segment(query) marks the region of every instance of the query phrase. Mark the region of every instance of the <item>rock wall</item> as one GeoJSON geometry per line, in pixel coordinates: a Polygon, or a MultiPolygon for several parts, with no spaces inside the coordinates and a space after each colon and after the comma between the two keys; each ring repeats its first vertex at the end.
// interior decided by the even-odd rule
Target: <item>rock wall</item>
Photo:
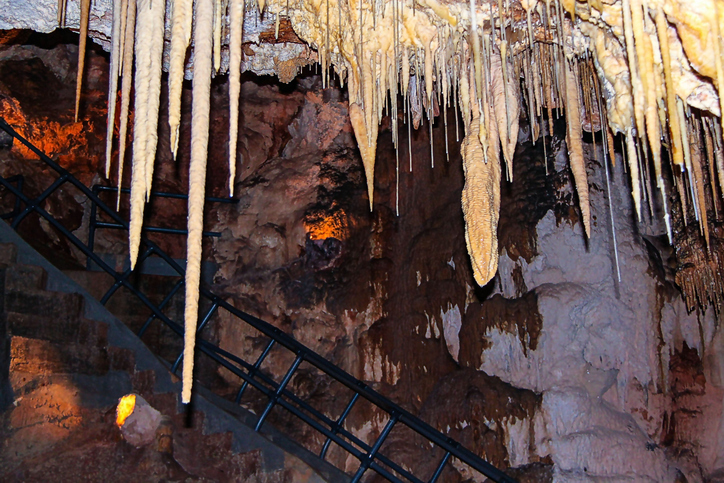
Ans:
{"type": "MultiPolygon", "coordinates": [[[[408,134],[402,122],[399,153],[392,146],[389,119],[384,119],[378,146],[374,212],[369,212],[361,161],[349,124],[344,89],[322,89],[320,77],[309,74],[286,86],[264,77],[247,78],[242,87],[240,146],[242,162],[236,181],[237,204],[210,206],[206,226],[223,234],[206,248],[207,257],[219,266],[215,288],[238,307],[271,322],[494,463],[512,470],[523,481],[714,481],[724,465],[723,377],[722,336],[712,311],[688,313],[675,284],[676,259],[653,215],[636,224],[623,161],[618,156],[609,191],[602,170],[589,170],[594,231],[588,241],[583,236],[560,123],[544,147],[526,140],[524,129],[514,165],[514,182],[502,184],[499,275],[487,287],[475,287],[466,254],[460,198],[463,180],[454,116],[408,134]],[[621,281],[614,262],[609,196],[613,207],[621,281]]],[[[1,114],[88,183],[99,181],[103,151],[107,57],[91,52],[89,90],[85,95],[86,115],[81,124],[72,124],[73,46],[16,39],[15,44],[4,46],[0,71],[19,75],[0,77],[1,114]],[[48,102],[47,85],[58,85],[54,102],[48,102]]],[[[213,83],[209,194],[226,197],[227,86],[222,76],[213,83]]],[[[176,192],[185,190],[188,150],[182,146],[177,162],[171,159],[163,111],[155,187],[176,192]]],[[[253,360],[263,348],[260,336],[230,320],[216,320],[213,335],[221,345],[253,360]]],[[[297,393],[330,407],[347,402],[342,391],[304,366],[291,383],[297,393]]],[[[382,449],[416,468],[427,468],[436,456],[405,432],[393,433],[382,449]]],[[[21,168],[38,190],[48,180],[22,149],[3,150],[2,173],[21,168]]],[[[347,426],[370,441],[386,422],[369,407],[352,414],[347,426]]],[[[86,209],[66,193],[52,210],[75,221],[79,235],[85,232],[86,209]]],[[[307,444],[320,444],[317,436],[275,411],[273,422],[307,444]]],[[[151,208],[159,218],[184,224],[184,205],[159,204],[151,208]]],[[[81,263],[81,259],[37,223],[30,232],[81,263]]],[[[264,368],[271,374],[282,374],[291,361],[273,351],[264,368]]],[[[444,482],[477,479],[467,468],[459,467],[444,474],[444,482]]],[[[125,239],[108,235],[98,245],[109,252],[124,251],[125,239]]],[[[183,256],[183,241],[157,240],[175,256],[183,256]]],[[[329,458],[342,468],[353,469],[353,461],[333,449],[329,458]]],[[[602,154],[589,144],[585,148],[589,165],[601,164],[602,154]]],[[[231,395],[234,389],[220,372],[216,388],[231,395]]],[[[189,138],[188,115],[183,115],[182,138],[189,138]]],[[[250,395],[243,403],[254,409],[261,401],[250,395]]],[[[184,107],[190,106],[190,89],[184,90],[184,107]]]]}
{"type": "MultiPolygon", "coordinates": [[[[636,223],[627,179],[618,153],[609,191],[601,169],[589,178],[594,219],[593,235],[586,241],[578,224],[561,223],[555,209],[547,212],[535,226],[535,251],[532,257],[509,255],[515,251],[503,246],[495,296],[481,304],[502,303],[508,308],[480,318],[465,319],[460,333],[482,338],[473,351],[461,351],[461,364],[482,370],[517,387],[528,388],[542,395],[541,416],[545,429],[536,445],[539,454],[549,454],[555,465],[555,481],[701,481],[718,469],[723,449],[720,442],[722,392],[718,376],[721,364],[716,346],[720,337],[713,311],[688,313],[672,278],[672,250],[667,244],[664,230],[645,213],[642,222],[636,223]],[[533,293],[537,302],[536,332],[509,308],[529,305],[533,293]],[[617,278],[608,198],[613,212],[621,280],[617,278]],[[521,321],[512,328],[508,317],[521,321]],[[708,354],[703,364],[698,354],[708,354]]],[[[600,144],[598,152],[590,145],[586,146],[589,165],[603,160],[600,144]]],[[[562,149],[556,155],[554,169],[560,173],[565,167],[562,149]]],[[[569,196],[570,184],[560,189],[558,198],[569,196]]],[[[653,220],[662,219],[656,212],[653,220]]]]}

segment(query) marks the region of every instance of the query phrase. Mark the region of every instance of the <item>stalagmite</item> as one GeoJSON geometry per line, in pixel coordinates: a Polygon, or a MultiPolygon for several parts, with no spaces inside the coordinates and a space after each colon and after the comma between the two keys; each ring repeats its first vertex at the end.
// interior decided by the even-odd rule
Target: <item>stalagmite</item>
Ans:
{"type": "Polygon", "coordinates": [[[212,69],[212,57],[213,51],[212,36],[214,7],[213,0],[196,0],[194,33],[195,43],[195,73],[192,85],[192,113],[191,154],[189,174],[188,223],[187,261],[185,279],[185,319],[182,403],[190,403],[193,378],[194,352],[197,325],[203,226],[203,215],[209,130],[210,92],[210,76],[212,69]]]}
{"type": "Polygon", "coordinates": [[[566,140],[571,168],[574,179],[586,235],[590,238],[591,232],[591,221],[588,185],[585,161],[583,155],[580,113],[579,82],[576,69],[572,66],[570,61],[566,61],[565,83],[566,101],[566,119],[567,135],[566,140]]]}
{"type": "Polygon", "coordinates": [[[90,9],[90,0],[81,0],[80,5],[80,32],[77,71],[75,107],[75,114],[74,119],[77,123],[79,113],[80,99],[85,61],[85,57],[88,33],[88,25],[90,9]]]}
{"type": "Polygon", "coordinates": [[[169,122],[171,147],[174,159],[177,157],[179,129],[181,114],[181,100],[183,85],[186,53],[191,37],[193,0],[172,0],[172,19],[171,42],[168,73],[169,83],[169,122]]]}
{"type": "Polygon", "coordinates": [[[239,101],[241,82],[242,39],[244,23],[245,0],[230,0],[229,5],[230,28],[229,65],[229,95],[230,111],[229,124],[230,128],[229,141],[229,193],[232,197],[234,193],[234,183],[236,175],[236,167],[239,115],[239,101]]]}

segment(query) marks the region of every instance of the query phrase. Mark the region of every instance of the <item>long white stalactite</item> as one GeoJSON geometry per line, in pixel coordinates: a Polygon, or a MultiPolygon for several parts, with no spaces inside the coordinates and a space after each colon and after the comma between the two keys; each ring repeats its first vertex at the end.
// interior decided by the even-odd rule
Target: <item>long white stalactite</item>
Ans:
{"type": "Polygon", "coordinates": [[[133,80],[132,68],[134,53],[134,48],[136,9],[136,0],[127,0],[128,4],[125,22],[125,27],[123,47],[123,65],[126,67],[122,69],[120,125],[119,130],[119,150],[117,168],[117,179],[118,189],[117,194],[116,209],[119,210],[120,206],[124,162],[126,149],[127,135],[131,94],[131,88],[133,80]]]}
{"type": "Polygon", "coordinates": [[[234,183],[236,175],[236,166],[239,119],[239,105],[241,82],[242,43],[244,23],[245,0],[230,0],[229,5],[230,28],[229,61],[229,102],[230,106],[229,123],[229,190],[230,196],[234,195],[234,183]]]}
{"type": "Polygon", "coordinates": [[[193,378],[194,352],[197,325],[202,243],[203,220],[209,129],[210,94],[213,46],[212,36],[214,12],[214,0],[196,0],[194,36],[195,73],[192,84],[192,111],[191,154],[189,174],[187,261],[185,280],[185,319],[182,403],[190,403],[193,378]]]}
{"type": "Polygon", "coordinates": [[[186,55],[191,37],[193,4],[193,0],[172,0],[172,21],[171,44],[168,73],[169,83],[169,115],[170,141],[173,157],[176,158],[179,142],[179,129],[181,117],[181,101],[183,86],[186,55]]]}
{"type": "Polygon", "coordinates": [[[112,25],[112,45],[110,57],[110,65],[108,103],[107,126],[105,161],[105,174],[106,178],[110,177],[114,125],[117,102],[116,101],[118,85],[119,68],[122,62],[123,53],[121,50],[121,41],[123,37],[121,33],[123,12],[124,2],[120,1],[116,1],[114,5],[112,25]]]}

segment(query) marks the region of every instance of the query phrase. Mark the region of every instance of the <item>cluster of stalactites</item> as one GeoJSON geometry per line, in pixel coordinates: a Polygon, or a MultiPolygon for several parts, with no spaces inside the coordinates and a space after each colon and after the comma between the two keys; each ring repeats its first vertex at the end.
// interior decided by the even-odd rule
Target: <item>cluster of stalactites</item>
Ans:
{"type": "MultiPolygon", "coordinates": [[[[565,115],[569,156],[586,234],[592,233],[587,178],[581,139],[584,120],[603,133],[603,147],[613,162],[613,134],[623,132],[636,211],[641,214],[642,196],[646,197],[648,155],[653,159],[654,177],[669,221],[661,157],[662,141],[670,148],[672,162],[688,175],[674,178],[682,205],[692,203],[703,232],[708,238],[700,146],[706,146],[712,180],[715,166],[721,181],[724,174],[720,120],[714,117],[691,116],[689,106],[720,114],[713,87],[724,83],[721,61],[720,16],[713,0],[699,0],[687,15],[676,16],[682,9],[675,0],[622,0],[616,3],[524,0],[517,2],[440,4],[435,0],[350,1],[332,0],[295,0],[248,4],[240,0],[117,0],[114,5],[108,126],[119,120],[118,181],[122,176],[132,84],[134,101],[130,251],[132,264],[136,264],[144,205],[150,192],[156,148],[165,14],[170,11],[169,94],[170,143],[175,157],[179,144],[180,98],[187,50],[194,37],[194,68],[191,143],[188,261],[186,276],[186,335],[183,400],[189,401],[197,314],[202,218],[208,137],[210,75],[219,69],[222,44],[227,32],[230,58],[230,192],[235,176],[243,21],[247,7],[269,15],[288,16],[296,33],[319,52],[325,86],[330,80],[332,67],[348,89],[350,120],[359,145],[367,179],[370,209],[373,204],[373,182],[378,126],[384,113],[390,114],[394,145],[399,146],[400,118],[408,133],[425,119],[432,130],[432,120],[440,114],[447,125],[448,108],[455,108],[456,140],[460,139],[458,122],[461,118],[464,130],[463,157],[466,179],[462,202],[466,226],[466,240],[477,284],[485,284],[497,273],[497,232],[501,171],[511,181],[520,114],[524,108],[535,141],[558,116],[565,115]],[[119,77],[121,85],[120,113],[115,113],[119,77]],[[691,63],[688,59],[693,48],[699,49],[691,63]],[[693,71],[713,79],[709,83],[693,71]],[[500,166],[501,151],[505,169],[500,166]]],[[[109,175],[114,129],[108,128],[107,171],[109,175]]]]}
{"type": "MultiPolygon", "coordinates": [[[[469,149],[486,163],[504,153],[506,178],[513,179],[512,155],[515,148],[519,107],[526,110],[534,140],[541,134],[541,126],[565,111],[568,152],[586,234],[590,236],[591,226],[587,177],[581,140],[583,119],[591,130],[600,130],[606,159],[614,162],[614,135],[623,134],[624,156],[631,179],[632,196],[639,221],[646,208],[653,214],[655,205],[661,206],[668,236],[672,240],[668,190],[677,196],[685,221],[690,208],[709,246],[708,209],[717,211],[716,181],[724,187],[724,160],[720,117],[724,104],[717,92],[723,87],[721,17],[716,0],[622,0],[614,2],[537,1],[482,3],[439,3],[435,0],[379,2],[375,3],[326,1],[297,3],[289,12],[295,31],[319,51],[324,70],[330,61],[349,87],[351,121],[359,143],[367,177],[371,208],[377,127],[385,108],[392,122],[393,141],[398,145],[398,95],[403,96],[403,120],[416,128],[424,117],[430,120],[440,112],[447,123],[447,107],[455,106],[464,121],[466,136],[476,133],[482,149],[469,149]],[[664,179],[666,152],[674,175],[667,184],[664,179]],[[703,172],[708,165],[710,183],[705,183],[703,172]]],[[[465,208],[472,193],[487,191],[467,177],[463,200],[468,246],[477,283],[485,284],[495,273],[497,265],[481,254],[495,248],[495,224],[490,225],[482,210],[465,208]]],[[[281,3],[275,12],[284,13],[281,3]]]]}
{"type": "MultiPolygon", "coordinates": [[[[117,176],[119,186],[117,206],[120,200],[132,91],[134,95],[131,192],[131,216],[129,233],[130,259],[132,268],[138,262],[144,209],[151,193],[155,158],[158,144],[158,129],[165,26],[167,11],[171,14],[171,44],[169,56],[169,110],[170,144],[175,158],[180,143],[179,132],[181,113],[181,98],[186,56],[193,33],[194,43],[194,68],[189,179],[187,260],[186,275],[185,334],[182,401],[190,402],[194,351],[198,309],[203,211],[209,128],[210,92],[210,77],[221,68],[222,25],[225,18],[230,18],[229,33],[231,80],[230,97],[230,177],[229,188],[232,193],[237,158],[236,147],[239,105],[242,35],[245,0],[115,0],[113,4],[113,15],[107,140],[106,145],[106,177],[110,176],[113,147],[114,124],[119,121],[117,176]],[[120,79],[120,112],[116,106],[120,79]]],[[[78,109],[90,0],[81,0],[81,37],[76,107],[76,119],[78,109]]],[[[58,0],[58,19],[60,26],[64,23],[65,0],[58,0]]]]}
{"type": "MultiPolygon", "coordinates": [[[[431,130],[433,118],[441,114],[446,125],[449,107],[455,108],[454,121],[463,120],[465,136],[464,162],[467,174],[478,163],[499,163],[500,152],[505,162],[505,176],[510,181],[513,176],[513,155],[516,147],[521,106],[525,103],[534,141],[540,136],[542,123],[549,122],[567,106],[569,151],[586,233],[590,233],[590,211],[588,207],[588,187],[581,143],[580,113],[583,108],[600,111],[601,93],[589,62],[585,78],[587,87],[596,86],[596,93],[581,93],[581,68],[577,56],[563,40],[565,16],[559,3],[523,5],[527,22],[513,22],[522,12],[520,4],[500,2],[498,6],[487,3],[440,4],[433,0],[418,2],[400,0],[384,3],[347,3],[330,0],[290,9],[292,24],[299,35],[319,51],[324,73],[329,61],[348,85],[351,122],[358,141],[367,179],[370,204],[372,209],[377,127],[385,110],[390,116],[395,147],[400,141],[398,119],[406,123],[408,133],[426,118],[431,130]],[[534,35],[532,16],[546,19],[545,29],[534,35]],[[398,97],[402,98],[402,116],[398,115],[398,97]]],[[[485,285],[497,272],[497,217],[500,182],[490,184],[487,176],[466,176],[463,204],[466,226],[466,239],[477,283],[485,285]],[[499,191],[494,197],[490,192],[491,188],[499,191]]],[[[446,127],[444,143],[448,143],[446,127]]]]}

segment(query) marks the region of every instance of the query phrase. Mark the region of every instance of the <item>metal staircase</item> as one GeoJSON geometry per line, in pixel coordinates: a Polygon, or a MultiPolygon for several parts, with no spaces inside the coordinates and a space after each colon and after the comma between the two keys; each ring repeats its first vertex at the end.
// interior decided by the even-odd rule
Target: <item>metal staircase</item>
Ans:
{"type": "MultiPolygon", "coordinates": [[[[200,296],[205,309],[198,322],[197,351],[238,378],[235,402],[239,404],[248,388],[253,388],[265,396],[267,403],[254,424],[256,431],[260,430],[275,407],[282,408],[322,435],[321,448],[309,448],[325,460],[333,443],[358,461],[358,465],[349,475],[354,483],[366,479],[374,472],[392,482],[438,482],[446,466],[453,464],[453,458],[497,482],[514,482],[512,478],[413,415],[277,328],[233,306],[202,285],[200,296]],[[209,342],[203,335],[210,321],[221,312],[241,324],[247,324],[260,333],[267,341],[255,360],[248,361],[209,342]],[[289,383],[302,364],[343,386],[350,397],[340,408],[317,407],[295,394],[289,383]],[[420,475],[420,469],[408,468],[385,452],[384,444],[391,432],[401,430],[424,443],[420,445],[431,457],[439,455],[433,470],[420,475]],[[376,413],[383,415],[384,428],[374,441],[365,441],[345,425],[348,415],[363,401],[373,406],[376,413]],[[272,349],[288,351],[294,359],[285,374],[277,381],[261,368],[272,349]]],[[[148,308],[151,314],[137,333],[141,339],[153,324],[163,324],[179,337],[183,339],[183,323],[170,317],[165,309],[174,295],[183,289],[184,268],[149,239],[143,238],[138,264],[152,256],[162,261],[179,277],[170,291],[157,305],[131,282],[132,270],[119,272],[94,251],[92,241],[85,243],[44,208],[46,200],[57,190],[68,185],[82,194],[90,205],[95,217],[98,212],[109,219],[114,228],[128,229],[128,223],[102,201],[99,196],[16,132],[4,119],[0,118],[0,128],[29,149],[58,176],[39,196],[31,197],[25,194],[17,178],[0,178],[0,184],[13,199],[15,209],[4,217],[15,230],[31,214],[36,214],[74,245],[88,260],[111,276],[114,283],[99,300],[104,305],[121,288],[127,290],[148,308]]],[[[182,351],[170,367],[175,373],[182,360],[182,351]]]]}

